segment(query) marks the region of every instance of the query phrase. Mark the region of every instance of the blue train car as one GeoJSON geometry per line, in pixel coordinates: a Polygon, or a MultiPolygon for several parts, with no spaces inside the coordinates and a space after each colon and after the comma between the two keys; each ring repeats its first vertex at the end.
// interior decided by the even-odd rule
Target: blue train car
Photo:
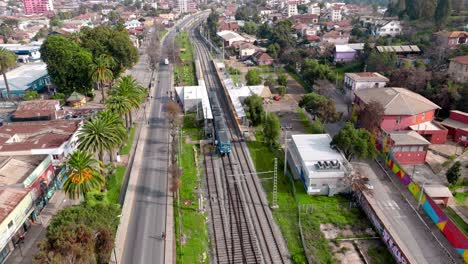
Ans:
{"type": "Polygon", "coordinates": [[[219,153],[222,155],[230,153],[232,148],[231,143],[228,132],[226,122],[223,115],[220,105],[215,92],[210,92],[209,97],[213,115],[213,126],[215,131],[214,136],[215,134],[215,144],[219,153]]]}

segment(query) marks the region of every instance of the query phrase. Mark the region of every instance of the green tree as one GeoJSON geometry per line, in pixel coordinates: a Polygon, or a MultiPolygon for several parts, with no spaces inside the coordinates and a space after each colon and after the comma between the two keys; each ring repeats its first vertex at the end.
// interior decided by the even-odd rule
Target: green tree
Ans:
{"type": "MultiPolygon", "coordinates": [[[[16,66],[16,55],[10,51],[3,48],[0,48],[0,72],[3,76],[3,77],[7,91],[7,97],[10,98],[10,89],[6,74],[12,67],[16,66]]],[[[3,92],[2,95],[3,97],[3,92]]]]}
{"type": "Polygon", "coordinates": [[[325,127],[321,121],[320,120],[316,120],[311,124],[310,128],[310,132],[313,134],[321,134],[325,133],[325,127]]]}
{"type": "Polygon", "coordinates": [[[47,69],[52,81],[57,87],[58,92],[66,94],[69,94],[74,91],[86,94],[88,90],[92,87],[91,71],[92,59],[92,54],[78,45],[78,44],[60,35],[52,35],[46,39],[40,50],[43,61],[47,63],[47,69]]]}
{"type": "Polygon", "coordinates": [[[372,51],[369,56],[367,60],[367,69],[368,71],[372,71],[384,73],[388,73],[392,70],[396,68],[397,58],[396,54],[392,52],[385,52],[381,53],[377,51],[372,51]]]}
{"type": "Polygon", "coordinates": [[[256,23],[251,21],[246,21],[244,25],[243,30],[246,34],[252,35],[256,35],[258,28],[256,23]]]}
{"type": "MultiPolygon", "coordinates": [[[[108,151],[111,161],[113,160],[113,153],[115,149],[123,145],[127,137],[127,131],[124,126],[121,118],[116,114],[110,111],[101,111],[98,116],[86,121],[78,133],[78,149],[94,153],[98,155],[98,159],[102,162],[104,161],[104,153],[108,151]]],[[[103,169],[101,169],[101,173],[103,173],[103,169]]]]}
{"type": "Polygon", "coordinates": [[[255,6],[253,5],[244,5],[237,8],[235,16],[236,20],[251,21],[258,22],[259,20],[258,13],[255,6]]]}
{"type": "Polygon", "coordinates": [[[114,11],[112,11],[108,13],[107,17],[109,21],[112,25],[115,25],[119,23],[123,22],[123,20],[118,12],[114,11]]]}
{"type": "Polygon", "coordinates": [[[435,9],[434,18],[435,24],[438,30],[444,28],[447,23],[449,17],[451,12],[451,1],[449,0],[438,0],[437,4],[437,8],[435,9]]]}
{"type": "Polygon", "coordinates": [[[210,34],[211,39],[216,39],[217,37],[217,30],[219,25],[218,21],[219,19],[219,15],[216,11],[212,10],[207,19],[207,25],[208,31],[210,34]]]}
{"type": "Polygon", "coordinates": [[[275,43],[271,43],[267,48],[267,52],[272,58],[277,59],[279,55],[280,51],[281,48],[280,48],[279,44],[275,43]]]}
{"type": "Polygon", "coordinates": [[[271,39],[273,43],[278,43],[282,50],[283,50],[289,47],[294,47],[295,45],[295,39],[292,35],[292,22],[289,20],[282,20],[274,25],[271,34],[272,32],[272,37],[271,39]]]}
{"type": "Polygon", "coordinates": [[[303,96],[299,102],[299,106],[303,108],[312,115],[316,118],[318,118],[324,123],[335,122],[341,119],[342,113],[336,111],[336,106],[334,101],[326,97],[316,93],[310,93],[303,96]]]}
{"type": "MultiPolygon", "coordinates": [[[[147,94],[146,89],[141,86],[131,75],[122,76],[116,86],[111,89],[111,95],[116,96],[122,96],[128,99],[130,103],[132,109],[138,109],[144,101],[147,94]]],[[[132,111],[127,112],[129,126],[133,124],[132,111]]]]}
{"type": "Polygon", "coordinates": [[[111,111],[115,113],[121,117],[125,119],[125,125],[128,129],[130,126],[128,120],[127,114],[132,111],[132,106],[130,100],[126,97],[118,95],[116,96],[110,96],[106,102],[106,108],[111,111]]]}
{"type": "Polygon", "coordinates": [[[80,196],[86,196],[87,193],[94,190],[100,190],[104,186],[105,182],[104,177],[98,172],[98,168],[102,165],[97,160],[92,157],[92,155],[84,151],[78,150],[69,155],[65,163],[66,172],[62,175],[66,176],[63,186],[65,193],[72,199],[80,198],[80,196]]]}
{"type": "Polygon", "coordinates": [[[381,103],[376,101],[372,101],[367,104],[366,104],[364,109],[360,112],[359,117],[361,127],[362,127],[371,132],[375,131],[379,128],[384,116],[384,110],[385,110],[381,103]]]}
{"type": "Polygon", "coordinates": [[[278,85],[285,86],[287,85],[287,74],[283,73],[279,73],[281,74],[278,74],[278,85]]]}
{"type": "Polygon", "coordinates": [[[12,29],[16,29],[18,27],[19,21],[17,19],[11,18],[7,18],[3,20],[3,23],[11,27],[12,29]]]}
{"type": "Polygon", "coordinates": [[[248,118],[251,120],[253,126],[256,126],[260,124],[264,115],[263,100],[260,96],[256,95],[252,95],[252,96],[247,97],[244,102],[244,104],[246,108],[248,118]]]}
{"type": "Polygon", "coordinates": [[[113,78],[113,74],[111,70],[110,69],[114,63],[113,62],[113,58],[109,56],[104,55],[100,55],[100,56],[96,58],[93,65],[92,66],[92,79],[97,85],[98,89],[100,89],[102,94],[102,101],[105,102],[105,85],[111,82],[113,78]]]}
{"type": "Polygon", "coordinates": [[[457,183],[459,178],[461,175],[461,165],[460,161],[456,161],[447,171],[446,173],[447,181],[451,184],[455,184],[457,183]]]}
{"type": "Polygon", "coordinates": [[[99,26],[94,28],[82,28],[80,33],[81,35],[80,39],[81,45],[92,53],[94,58],[99,57],[102,55],[107,55],[112,57],[115,62],[111,68],[114,80],[118,78],[123,71],[134,66],[138,60],[138,50],[131,41],[128,33],[108,26],[99,26]]]}
{"type": "Polygon", "coordinates": [[[284,86],[279,86],[278,89],[278,93],[283,99],[286,93],[286,87],[284,86]]]}
{"type": "Polygon", "coordinates": [[[269,75],[266,80],[265,79],[264,85],[269,87],[270,90],[274,88],[276,84],[276,81],[272,75],[269,75]]]}
{"type": "Polygon", "coordinates": [[[8,40],[11,36],[13,32],[13,31],[12,27],[4,23],[3,23],[1,24],[0,25],[0,34],[3,38],[3,41],[5,44],[8,43],[8,40]]]}
{"type": "Polygon", "coordinates": [[[334,81],[334,74],[328,65],[324,64],[322,64],[316,60],[314,59],[306,59],[302,68],[301,72],[305,82],[311,85],[312,86],[315,84],[316,80],[325,80],[334,81]]]}
{"type": "Polygon", "coordinates": [[[249,69],[245,77],[247,82],[247,85],[257,85],[261,84],[262,80],[260,73],[258,69],[249,69]]]}
{"type": "Polygon", "coordinates": [[[363,159],[373,159],[377,155],[377,151],[375,145],[371,139],[371,134],[366,130],[361,128],[357,130],[351,122],[347,122],[343,128],[333,138],[333,139],[329,145],[338,147],[344,154],[346,158],[350,161],[354,158],[363,159]]]}
{"type": "Polygon", "coordinates": [[[281,128],[280,127],[280,122],[278,118],[275,114],[271,113],[267,113],[266,119],[263,126],[263,131],[266,143],[272,147],[274,147],[278,146],[281,128]]]}
{"type": "Polygon", "coordinates": [[[37,99],[39,97],[38,92],[33,90],[30,90],[25,92],[24,99],[28,101],[37,99]]]}
{"type": "Polygon", "coordinates": [[[57,18],[54,18],[50,20],[49,25],[52,29],[54,27],[58,28],[63,27],[64,24],[57,18]]]}

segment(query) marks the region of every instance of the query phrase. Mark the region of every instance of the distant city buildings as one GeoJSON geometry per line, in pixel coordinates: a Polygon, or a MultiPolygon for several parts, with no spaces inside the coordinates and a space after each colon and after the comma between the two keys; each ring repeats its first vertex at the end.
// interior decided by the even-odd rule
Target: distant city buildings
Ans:
{"type": "Polygon", "coordinates": [[[22,0],[22,2],[24,6],[24,12],[29,15],[34,14],[44,14],[54,10],[53,5],[53,1],[51,0],[22,0]]]}

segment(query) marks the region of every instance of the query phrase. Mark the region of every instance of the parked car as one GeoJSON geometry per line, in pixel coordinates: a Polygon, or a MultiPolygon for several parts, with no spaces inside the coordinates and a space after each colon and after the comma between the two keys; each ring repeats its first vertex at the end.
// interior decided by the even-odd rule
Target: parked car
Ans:
{"type": "Polygon", "coordinates": [[[278,101],[282,98],[278,95],[276,95],[272,98],[276,101],[278,101]]]}

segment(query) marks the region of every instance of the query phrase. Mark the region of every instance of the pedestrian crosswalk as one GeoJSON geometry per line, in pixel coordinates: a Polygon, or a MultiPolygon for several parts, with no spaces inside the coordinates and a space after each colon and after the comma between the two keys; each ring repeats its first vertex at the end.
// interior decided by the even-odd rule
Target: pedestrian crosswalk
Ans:
{"type": "Polygon", "coordinates": [[[377,203],[379,206],[380,207],[385,210],[400,210],[400,208],[398,204],[393,200],[387,200],[383,201],[378,201],[377,203]]]}

